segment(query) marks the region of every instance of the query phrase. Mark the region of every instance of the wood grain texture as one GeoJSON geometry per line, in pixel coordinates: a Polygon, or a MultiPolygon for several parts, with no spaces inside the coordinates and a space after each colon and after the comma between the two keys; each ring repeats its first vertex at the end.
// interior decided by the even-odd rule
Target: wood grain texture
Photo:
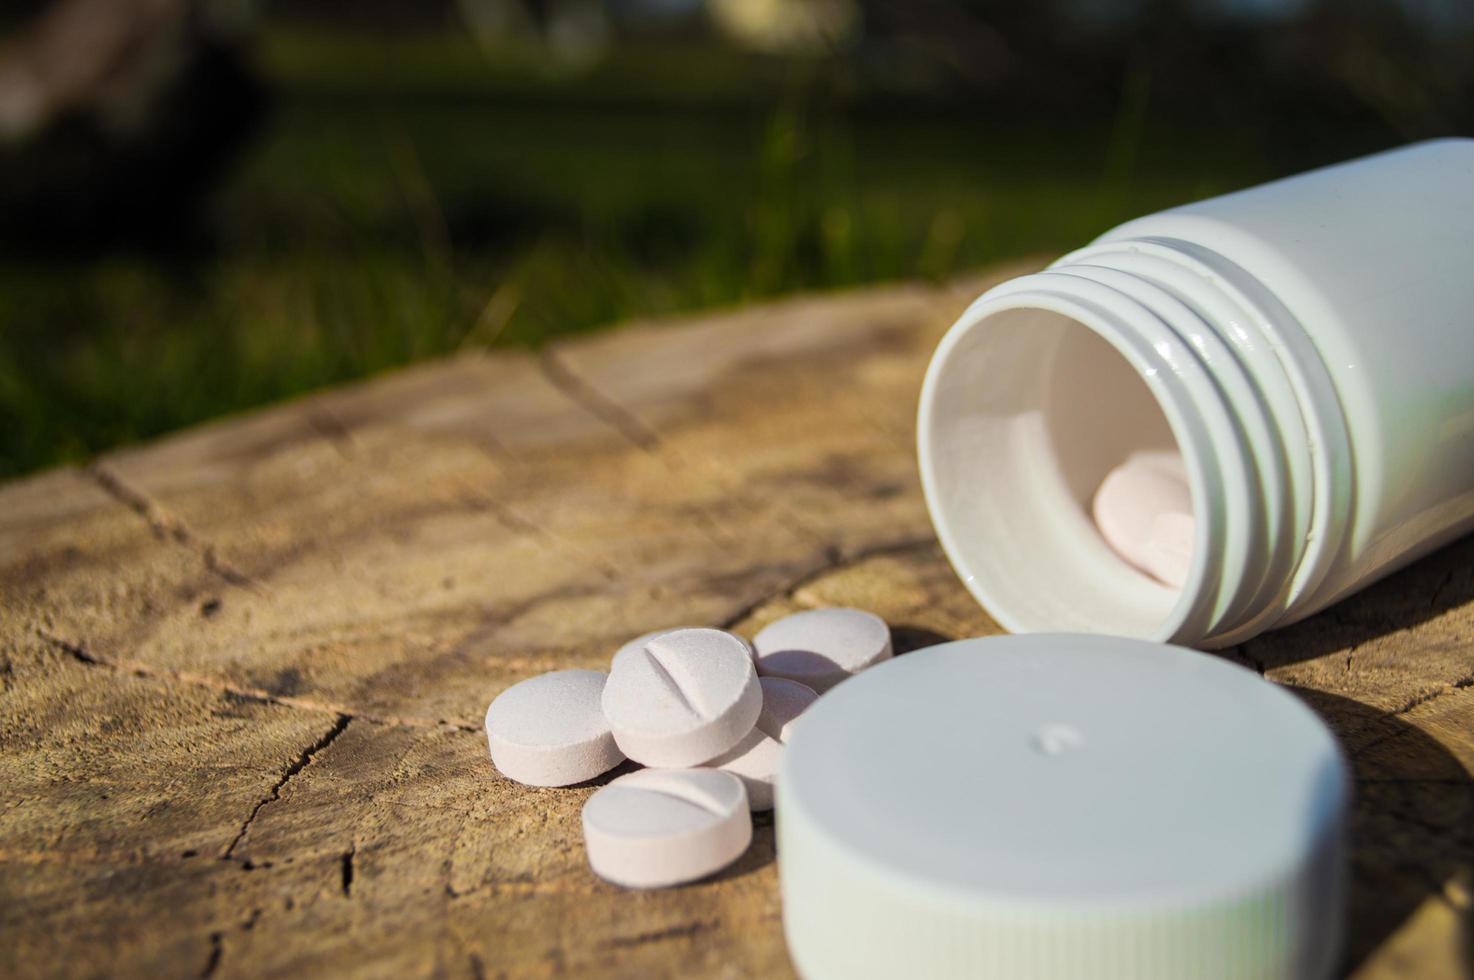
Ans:
{"type": "MultiPolygon", "coordinates": [[[[980,287],[1021,268],[942,288],[903,286],[793,300],[675,323],[638,325],[531,354],[474,355],[428,364],[0,487],[0,973],[6,976],[350,974],[362,976],[787,976],[770,818],[760,818],[752,851],[716,879],[660,893],[627,893],[593,878],[582,855],[578,810],[593,788],[531,789],[506,782],[490,767],[480,723],[487,702],[506,685],[549,668],[602,667],[623,639],[660,626],[709,623],[749,633],[788,611],[834,603],[870,608],[891,622],[899,650],[998,630],[951,574],[930,532],[913,463],[913,419],[922,370],[939,335],[980,287]]],[[[1320,616],[1224,653],[1303,694],[1345,740],[1358,776],[1348,970],[1365,977],[1469,975],[1474,835],[1474,540],[1461,541],[1320,616]]]]}

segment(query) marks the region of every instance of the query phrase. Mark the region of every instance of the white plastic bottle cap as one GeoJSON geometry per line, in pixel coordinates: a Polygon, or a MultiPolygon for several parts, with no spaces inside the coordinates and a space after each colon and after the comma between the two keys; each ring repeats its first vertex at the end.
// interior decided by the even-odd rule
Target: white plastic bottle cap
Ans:
{"type": "Polygon", "coordinates": [[[1036,634],[965,640],[907,654],[845,682],[810,708],[785,751],[778,782],[778,850],[785,930],[795,965],[808,980],[904,976],[1152,980],[1245,977],[1314,980],[1328,976],[1338,961],[1343,919],[1344,819],[1349,775],[1336,741],[1318,717],[1289,692],[1219,658],[1175,647],[1106,636],[1036,634]]]}

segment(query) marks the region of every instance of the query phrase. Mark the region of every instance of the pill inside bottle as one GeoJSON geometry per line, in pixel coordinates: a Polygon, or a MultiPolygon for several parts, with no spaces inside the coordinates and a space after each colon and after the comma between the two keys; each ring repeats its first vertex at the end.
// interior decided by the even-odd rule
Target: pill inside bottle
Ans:
{"type": "Polygon", "coordinates": [[[1168,587],[1180,589],[1186,581],[1191,565],[1195,526],[1189,481],[1181,455],[1173,450],[1149,450],[1134,453],[1106,474],[1093,497],[1092,514],[1096,526],[1111,549],[1129,564],[1168,587]]]}
{"type": "MultiPolygon", "coordinates": [[[[1130,636],[1172,635],[1197,559],[1196,549],[1175,575],[1165,574],[1172,562],[1134,562],[1123,538],[1108,541],[1095,515],[1095,498],[1115,469],[1169,455],[1181,458],[1190,506],[1170,510],[1202,523],[1195,461],[1202,453],[1188,452],[1149,378],[1107,338],[1109,323],[1078,319],[1057,311],[1018,307],[999,311],[960,338],[934,377],[922,432],[924,486],[945,549],[971,590],[994,611],[1000,625],[1013,632],[1099,632],[1130,636]]],[[[1164,522],[1163,535],[1186,522],[1174,517],[1164,522]]],[[[1188,432],[1189,418],[1182,417],[1178,428],[1188,432]]]]}

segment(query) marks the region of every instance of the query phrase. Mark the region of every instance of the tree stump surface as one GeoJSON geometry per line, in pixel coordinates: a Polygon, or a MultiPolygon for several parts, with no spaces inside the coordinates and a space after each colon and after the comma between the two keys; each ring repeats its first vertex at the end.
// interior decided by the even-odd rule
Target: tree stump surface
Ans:
{"type": "MultiPolygon", "coordinates": [[[[481,723],[486,704],[504,687],[546,669],[603,668],[620,642],[658,626],[715,625],[750,633],[788,611],[829,604],[859,605],[887,618],[900,650],[998,630],[948,569],[925,513],[914,462],[914,414],[923,371],[938,337],[983,285],[1026,270],[1020,265],[946,287],[906,285],[796,299],[673,323],[636,325],[529,353],[466,354],[217,423],[0,487],[0,974],[7,976],[494,975],[783,976],[793,972],[783,944],[771,817],[760,817],[748,855],[715,879],[667,891],[626,892],[594,878],[584,859],[578,811],[593,788],[533,789],[505,781],[490,764],[481,723]]],[[[1470,870],[1474,852],[1474,541],[1468,537],[1316,617],[1223,653],[1300,693],[1341,736],[1358,776],[1346,970],[1360,977],[1462,977],[1471,972],[1470,870]]]]}

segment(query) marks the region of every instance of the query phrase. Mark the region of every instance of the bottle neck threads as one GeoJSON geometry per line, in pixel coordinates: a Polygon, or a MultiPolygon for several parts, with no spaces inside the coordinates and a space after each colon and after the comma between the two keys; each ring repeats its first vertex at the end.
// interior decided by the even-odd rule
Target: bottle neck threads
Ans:
{"type": "Polygon", "coordinates": [[[1351,476],[1344,421],[1324,366],[1301,326],[1268,288],[1222,257],[1182,240],[1128,238],[1101,241],[1062,258],[1047,270],[1003,283],[981,296],[954,325],[937,350],[923,388],[918,433],[923,486],[940,539],[965,583],[1003,626],[1016,631],[1061,630],[1101,632],[1205,646],[1225,646],[1292,618],[1311,603],[1345,536],[1351,476]],[[1135,451],[1176,448],[1189,473],[1196,528],[1191,570],[1181,590],[1163,586],[1130,567],[1104,543],[1089,517],[1091,497],[1108,471],[1135,451]]]}

